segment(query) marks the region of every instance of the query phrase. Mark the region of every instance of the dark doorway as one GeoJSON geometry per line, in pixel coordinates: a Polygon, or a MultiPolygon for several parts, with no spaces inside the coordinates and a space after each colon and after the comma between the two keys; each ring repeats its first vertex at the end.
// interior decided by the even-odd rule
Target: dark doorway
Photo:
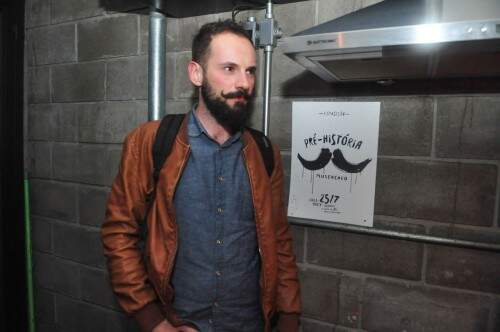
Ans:
{"type": "Polygon", "coordinates": [[[0,268],[0,331],[27,331],[27,311],[24,242],[23,183],[23,87],[24,63],[24,0],[0,0],[0,126],[0,154],[2,159],[0,171],[0,268]]]}

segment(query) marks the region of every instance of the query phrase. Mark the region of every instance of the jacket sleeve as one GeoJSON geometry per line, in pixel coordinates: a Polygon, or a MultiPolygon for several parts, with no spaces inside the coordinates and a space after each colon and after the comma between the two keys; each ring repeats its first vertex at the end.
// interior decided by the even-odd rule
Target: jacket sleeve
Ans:
{"type": "MultiPolygon", "coordinates": [[[[113,183],[108,200],[105,219],[101,231],[103,246],[113,290],[117,296],[119,303],[126,313],[134,315],[143,331],[150,331],[164,319],[157,301],[157,296],[153,288],[148,281],[148,276],[142,258],[142,254],[138,247],[139,235],[139,223],[143,220],[146,208],[145,200],[150,184],[148,174],[151,174],[152,164],[151,150],[149,147],[148,138],[143,127],[140,127],[127,136],[123,148],[119,171],[113,183]]],[[[151,136],[149,142],[154,138],[154,132],[151,136]]]]}
{"type": "Polygon", "coordinates": [[[284,192],[283,188],[284,180],[283,167],[279,148],[273,144],[275,166],[271,177],[271,181],[273,205],[273,219],[275,220],[277,245],[278,273],[277,308],[280,315],[278,325],[279,331],[293,331],[297,330],[293,326],[298,326],[298,320],[301,310],[300,292],[297,267],[295,256],[293,250],[291,233],[286,214],[283,201],[284,197],[284,192]]]}

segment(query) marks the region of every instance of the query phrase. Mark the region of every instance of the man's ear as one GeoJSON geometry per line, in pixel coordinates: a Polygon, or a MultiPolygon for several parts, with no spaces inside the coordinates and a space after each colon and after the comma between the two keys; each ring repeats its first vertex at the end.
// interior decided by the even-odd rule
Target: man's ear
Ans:
{"type": "Polygon", "coordinates": [[[202,85],[203,79],[203,69],[200,64],[194,61],[190,61],[188,64],[188,74],[189,78],[193,85],[197,86],[195,87],[199,87],[202,85]]]}

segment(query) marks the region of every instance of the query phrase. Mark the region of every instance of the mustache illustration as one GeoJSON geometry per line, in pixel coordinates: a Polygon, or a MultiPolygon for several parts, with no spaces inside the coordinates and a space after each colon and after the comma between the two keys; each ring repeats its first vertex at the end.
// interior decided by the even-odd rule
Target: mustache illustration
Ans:
{"type": "Polygon", "coordinates": [[[244,97],[247,101],[248,100],[252,97],[251,94],[247,93],[249,92],[245,90],[237,90],[237,91],[225,93],[223,92],[221,92],[221,96],[226,99],[236,98],[240,97],[244,97]]]}
{"type": "Polygon", "coordinates": [[[312,161],[309,161],[305,159],[299,154],[298,153],[298,158],[301,163],[306,169],[311,170],[318,170],[323,168],[327,165],[330,160],[332,156],[332,152],[327,148],[322,148],[320,153],[317,159],[312,161]]]}
{"type": "Polygon", "coordinates": [[[321,169],[325,167],[331,159],[332,163],[338,168],[343,171],[349,173],[359,173],[373,160],[369,158],[357,164],[351,163],[345,159],[341,150],[336,148],[333,153],[327,148],[323,148],[320,153],[318,157],[314,160],[310,161],[305,159],[299,154],[297,156],[302,165],[307,169],[312,171],[321,169]]]}

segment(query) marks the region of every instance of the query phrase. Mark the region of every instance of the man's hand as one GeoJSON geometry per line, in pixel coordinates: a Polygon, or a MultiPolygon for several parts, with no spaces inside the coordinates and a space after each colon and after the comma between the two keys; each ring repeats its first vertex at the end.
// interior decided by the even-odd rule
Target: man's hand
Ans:
{"type": "Polygon", "coordinates": [[[152,331],[153,332],[199,332],[199,331],[193,328],[188,326],[184,326],[176,327],[173,326],[165,320],[164,321],[155,327],[152,331]]]}
{"type": "Polygon", "coordinates": [[[174,327],[169,323],[165,320],[162,322],[153,329],[152,332],[178,332],[178,328],[174,327]]]}

